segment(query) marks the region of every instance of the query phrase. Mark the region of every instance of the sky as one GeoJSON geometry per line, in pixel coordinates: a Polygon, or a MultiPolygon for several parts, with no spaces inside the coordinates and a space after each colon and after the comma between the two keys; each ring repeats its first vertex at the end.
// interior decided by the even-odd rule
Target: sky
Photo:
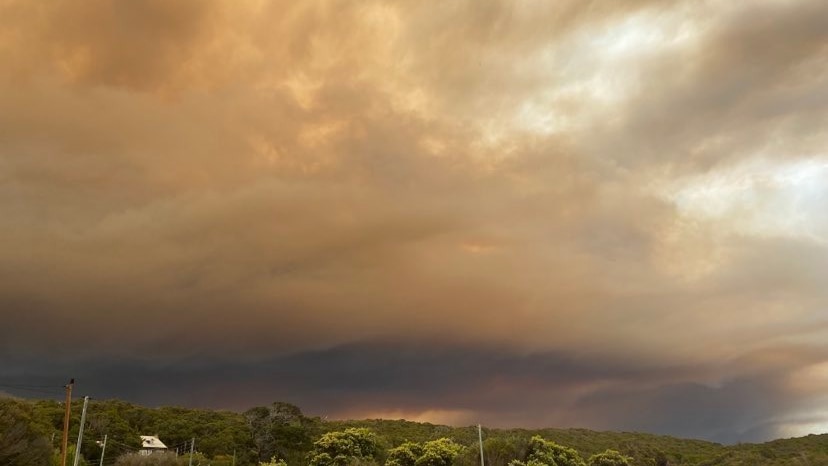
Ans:
{"type": "Polygon", "coordinates": [[[820,0],[692,1],[307,1],[218,0],[50,1],[0,0],[0,384],[62,384],[74,376],[78,395],[119,398],[152,406],[172,404],[242,410],[278,400],[298,404],[306,413],[334,418],[403,418],[456,425],[581,427],[659,433],[731,443],[828,432],[828,9],[820,0]]]}

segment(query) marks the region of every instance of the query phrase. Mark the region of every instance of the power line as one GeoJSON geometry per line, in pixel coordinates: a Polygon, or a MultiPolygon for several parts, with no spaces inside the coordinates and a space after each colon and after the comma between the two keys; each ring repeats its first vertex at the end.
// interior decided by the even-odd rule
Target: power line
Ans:
{"type": "Polygon", "coordinates": [[[62,387],[57,388],[52,386],[39,386],[11,385],[1,384],[0,388],[9,390],[18,391],[22,391],[38,393],[54,395],[61,395],[63,391],[62,387]]]}
{"type": "Polygon", "coordinates": [[[107,452],[106,456],[108,459],[112,458],[116,458],[123,455],[128,454],[134,454],[138,451],[134,451],[116,448],[115,449],[111,449],[107,448],[107,452]]]}
{"type": "MultiPolygon", "coordinates": [[[[55,396],[61,395],[67,390],[67,386],[15,383],[0,383],[0,389],[37,393],[55,396]]],[[[136,453],[142,450],[142,447],[137,447],[109,438],[107,445],[107,452],[112,454],[102,461],[99,456],[97,463],[108,466],[114,465],[120,455],[131,453],[136,453]]],[[[182,454],[186,454],[189,448],[191,456],[194,451],[194,439],[183,441],[171,446],[167,447],[167,451],[174,451],[182,454]]],[[[99,430],[90,425],[89,428],[93,433],[99,430]]]]}
{"type": "Polygon", "coordinates": [[[107,442],[113,443],[116,448],[120,448],[127,449],[133,451],[137,451],[141,450],[141,447],[135,447],[119,441],[118,441],[111,438],[107,442]]]}
{"type": "Polygon", "coordinates": [[[57,385],[52,385],[54,384],[46,385],[24,384],[9,384],[3,383],[5,384],[0,384],[0,387],[19,388],[47,389],[61,389],[64,387],[57,385]]]}

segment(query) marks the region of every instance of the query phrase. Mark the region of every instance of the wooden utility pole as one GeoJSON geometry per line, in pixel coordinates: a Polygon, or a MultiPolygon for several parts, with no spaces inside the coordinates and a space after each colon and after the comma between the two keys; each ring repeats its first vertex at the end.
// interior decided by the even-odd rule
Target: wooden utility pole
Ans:
{"type": "Polygon", "coordinates": [[[65,410],[64,423],[61,450],[61,458],[62,456],[61,466],[66,466],[67,454],[68,438],[71,409],[71,394],[74,382],[73,377],[65,387],[66,391],[65,410]]]}

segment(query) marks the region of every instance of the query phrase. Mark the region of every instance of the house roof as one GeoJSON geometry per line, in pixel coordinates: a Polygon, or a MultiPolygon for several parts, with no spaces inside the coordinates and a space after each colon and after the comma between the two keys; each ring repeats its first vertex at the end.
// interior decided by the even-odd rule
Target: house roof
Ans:
{"type": "Polygon", "coordinates": [[[147,449],[167,449],[167,447],[158,437],[154,436],[147,436],[141,435],[142,444],[142,448],[147,449]]]}

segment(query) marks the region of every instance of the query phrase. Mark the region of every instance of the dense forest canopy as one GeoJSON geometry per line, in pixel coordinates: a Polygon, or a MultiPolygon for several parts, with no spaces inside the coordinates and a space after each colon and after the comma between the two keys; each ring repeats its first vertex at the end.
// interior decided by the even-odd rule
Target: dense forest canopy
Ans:
{"type": "MultiPolygon", "coordinates": [[[[401,420],[328,421],[304,415],[298,407],[282,402],[252,408],[242,413],[227,411],[173,407],[148,408],[117,400],[92,400],[89,405],[81,451],[81,465],[100,465],[103,436],[108,436],[103,464],[123,466],[172,465],[188,464],[191,446],[195,465],[228,466],[235,465],[324,466],[475,466],[480,464],[477,426],[454,427],[401,420]],[[170,448],[166,454],[139,455],[140,435],[156,435],[170,448]]],[[[582,429],[483,429],[483,450],[486,466],[669,466],[688,465],[707,466],[828,464],[828,434],[755,444],[725,446],[710,442],[628,432],[599,432],[582,429]]],[[[11,466],[58,465],[64,408],[59,401],[0,398],[0,464],[11,466]]],[[[78,434],[82,402],[73,402],[70,426],[70,463],[78,434]]]]}

